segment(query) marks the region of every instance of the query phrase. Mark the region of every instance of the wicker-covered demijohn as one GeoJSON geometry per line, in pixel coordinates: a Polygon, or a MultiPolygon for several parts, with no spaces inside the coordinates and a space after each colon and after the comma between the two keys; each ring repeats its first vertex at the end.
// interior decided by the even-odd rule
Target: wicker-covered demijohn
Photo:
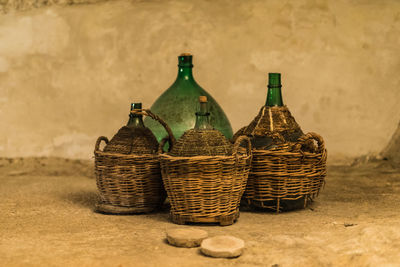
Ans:
{"type": "Polygon", "coordinates": [[[256,117],[251,121],[249,125],[238,130],[234,135],[232,139],[235,140],[238,136],[245,135],[250,137],[253,145],[253,149],[259,149],[268,148],[272,143],[274,135],[277,133],[287,141],[291,142],[295,142],[303,133],[300,127],[286,106],[263,106],[256,117]]]}
{"type": "MultiPolygon", "coordinates": [[[[170,153],[160,155],[163,182],[169,198],[171,206],[170,213],[172,221],[178,224],[193,223],[218,223],[222,225],[232,225],[239,215],[239,206],[241,198],[245,189],[251,162],[251,144],[248,137],[241,136],[233,146],[219,131],[211,128],[201,129],[196,128],[189,130],[174,144],[170,153]],[[242,147],[243,143],[247,146],[242,147]]],[[[200,116],[209,116],[208,112],[200,116]]],[[[195,114],[199,116],[200,112],[195,114]]]]}
{"type": "Polygon", "coordinates": [[[303,133],[286,106],[272,106],[274,107],[263,106],[258,114],[252,122],[248,126],[241,129],[236,133],[233,139],[243,135],[250,137],[253,145],[253,159],[246,190],[243,196],[243,202],[247,203],[254,207],[272,210],[279,212],[302,208],[306,207],[316,195],[317,196],[324,182],[326,174],[326,164],[327,154],[323,140],[321,136],[315,133],[301,134],[303,133]],[[261,147],[264,142],[266,147],[261,147]]]}
{"type": "MultiPolygon", "coordinates": [[[[95,146],[95,172],[97,185],[100,197],[100,201],[96,206],[97,211],[105,213],[116,214],[126,214],[150,212],[162,204],[166,196],[162,182],[158,150],[158,143],[154,135],[148,128],[142,127],[130,127],[124,126],[118,132],[110,141],[104,136],[99,137],[95,146]],[[100,144],[103,140],[107,145],[100,151],[100,144]]],[[[152,113],[148,110],[133,110],[132,113],[146,115],[158,121],[163,125],[167,125],[160,118],[152,113]]],[[[167,131],[173,139],[172,133],[168,127],[167,131]]]]}
{"type": "Polygon", "coordinates": [[[229,141],[220,131],[216,130],[202,130],[190,129],[185,132],[182,137],[177,140],[169,154],[173,156],[180,156],[187,157],[204,155],[211,156],[224,156],[232,154],[232,145],[229,141]]]}
{"type": "Polygon", "coordinates": [[[309,133],[299,138],[297,143],[268,150],[253,150],[253,156],[252,165],[247,186],[243,198],[247,202],[257,207],[274,210],[278,212],[302,208],[306,207],[308,203],[316,197],[324,183],[326,172],[326,164],[327,154],[322,137],[315,133],[309,133]],[[311,152],[309,140],[315,140],[318,144],[311,152]]]}

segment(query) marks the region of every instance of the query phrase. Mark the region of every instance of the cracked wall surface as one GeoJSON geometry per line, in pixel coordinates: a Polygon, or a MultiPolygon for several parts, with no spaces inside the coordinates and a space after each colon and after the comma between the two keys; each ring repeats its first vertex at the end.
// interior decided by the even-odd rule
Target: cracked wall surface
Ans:
{"type": "Polygon", "coordinates": [[[396,164],[400,164],[400,124],[399,122],[397,129],[393,135],[390,141],[383,151],[382,156],[390,160],[396,164]]]}
{"type": "MultiPolygon", "coordinates": [[[[194,75],[199,84],[211,93],[224,109],[235,131],[251,121],[266,100],[267,72],[282,72],[284,101],[305,132],[312,131],[319,133],[325,138],[329,153],[329,162],[345,161],[361,155],[379,153],[388,143],[400,119],[398,104],[400,95],[400,2],[395,0],[376,1],[368,0],[337,1],[317,0],[264,1],[260,0],[241,1],[237,0],[200,1],[168,0],[131,1],[125,0],[100,2],[90,5],[69,5],[60,0],[58,5],[50,5],[18,12],[16,7],[0,17],[0,157],[33,156],[54,156],[88,158],[92,156],[95,139],[101,135],[112,136],[127,120],[130,101],[142,101],[145,107],[150,107],[153,102],[176,78],[177,55],[184,51],[194,53],[194,75]]],[[[8,5],[28,1],[2,1],[8,5]]],[[[56,1],[35,1],[35,3],[56,3],[56,1]]]]}
{"type": "Polygon", "coordinates": [[[0,0],[0,13],[7,13],[17,11],[25,11],[33,9],[42,7],[46,7],[54,5],[65,5],[86,4],[90,4],[107,1],[109,0],[0,0]]]}

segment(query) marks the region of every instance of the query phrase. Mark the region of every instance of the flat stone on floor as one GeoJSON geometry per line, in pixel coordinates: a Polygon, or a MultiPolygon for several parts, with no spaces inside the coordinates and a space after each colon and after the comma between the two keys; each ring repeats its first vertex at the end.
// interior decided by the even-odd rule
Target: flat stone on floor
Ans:
{"type": "Polygon", "coordinates": [[[194,228],[174,228],[176,229],[171,229],[167,230],[166,235],[167,233],[167,239],[169,244],[179,247],[185,247],[189,248],[194,247],[198,247],[204,239],[208,237],[208,233],[206,231],[194,228]]]}
{"type": "Polygon", "coordinates": [[[217,236],[205,239],[201,244],[201,249],[202,253],[208,256],[222,258],[228,258],[237,257],[241,255],[243,251],[245,244],[243,240],[232,236],[226,235],[220,235],[222,236],[217,236]]]}

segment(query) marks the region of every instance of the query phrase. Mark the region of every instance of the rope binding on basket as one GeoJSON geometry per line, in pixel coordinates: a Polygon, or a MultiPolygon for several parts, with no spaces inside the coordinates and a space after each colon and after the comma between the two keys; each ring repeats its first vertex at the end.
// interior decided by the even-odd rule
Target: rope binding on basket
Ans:
{"type": "MultiPolygon", "coordinates": [[[[176,142],[176,140],[173,134],[171,129],[165,121],[160,117],[152,112],[148,109],[135,109],[130,112],[133,114],[144,115],[149,117],[159,122],[164,128],[168,134],[168,136],[162,139],[161,143],[162,141],[164,146],[166,141],[168,141],[170,145],[169,146],[169,151],[170,151],[176,142]],[[164,142],[163,141],[165,139],[166,139],[164,142]]],[[[163,152],[162,147],[159,146],[159,148],[158,152],[161,153],[163,152]],[[161,147],[161,151],[160,149],[161,147]]]]}

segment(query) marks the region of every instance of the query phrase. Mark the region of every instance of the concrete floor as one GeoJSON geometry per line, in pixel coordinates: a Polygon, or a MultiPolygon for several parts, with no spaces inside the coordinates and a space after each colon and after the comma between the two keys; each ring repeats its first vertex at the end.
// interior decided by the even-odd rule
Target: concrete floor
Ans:
{"type": "Polygon", "coordinates": [[[50,158],[31,158],[27,159],[0,159],[0,266],[210,266],[400,266],[400,171],[386,161],[374,162],[357,166],[329,166],[326,186],[311,207],[303,210],[281,214],[242,212],[239,221],[231,226],[194,226],[207,230],[210,236],[228,234],[244,239],[246,243],[246,250],[241,257],[234,259],[216,259],[203,256],[198,249],[175,248],[165,243],[165,230],[177,226],[169,221],[168,210],[145,215],[123,216],[104,215],[92,212],[97,199],[96,186],[91,162],[50,158]]]}

